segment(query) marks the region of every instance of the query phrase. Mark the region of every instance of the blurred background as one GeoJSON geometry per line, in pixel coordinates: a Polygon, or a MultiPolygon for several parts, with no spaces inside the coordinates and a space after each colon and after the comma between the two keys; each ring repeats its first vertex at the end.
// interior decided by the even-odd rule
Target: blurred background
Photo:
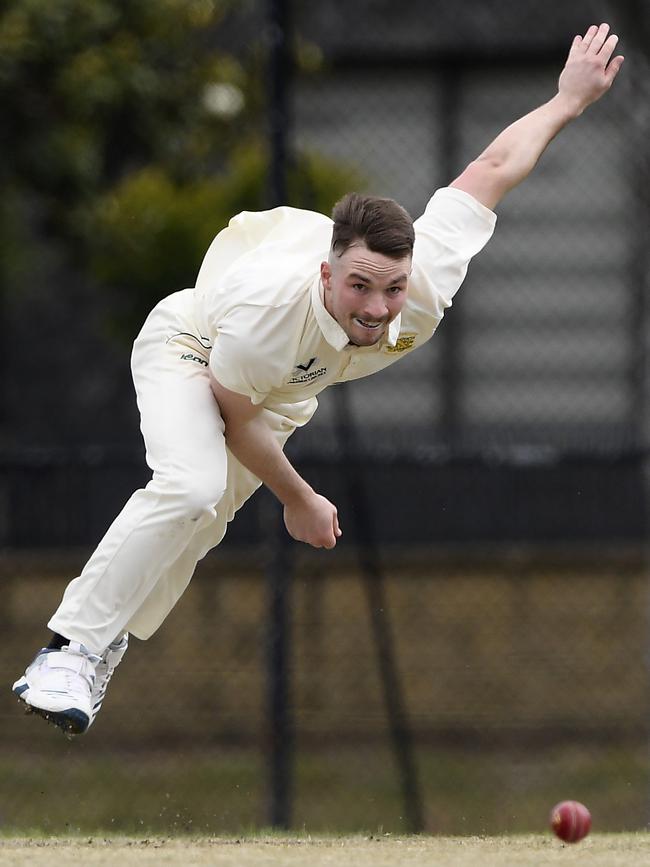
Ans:
{"type": "Polygon", "coordinates": [[[2,582],[0,821],[12,830],[228,833],[271,825],[318,831],[489,833],[542,830],[554,802],[574,797],[590,805],[598,831],[646,828],[650,811],[650,601],[647,570],[648,288],[650,269],[650,5],[645,1],[466,0],[461,4],[387,0],[138,0],[5,0],[0,9],[0,184],[0,571],[2,582]],[[440,330],[426,347],[376,377],[328,390],[313,423],[294,437],[287,451],[310,483],[337,503],[345,536],[333,553],[288,544],[276,505],[263,491],[245,506],[163,627],[146,644],[134,640],[92,731],[74,742],[22,712],[9,687],[48,636],[45,625],[63,592],[133,489],[148,480],[129,370],[130,343],[157,299],[193,283],[206,248],[233,213],[285,204],[325,211],[349,188],[394,197],[418,217],[435,188],[446,185],[511,121],[551,97],[572,37],[605,19],[619,33],[626,64],[611,93],[554,141],[532,176],[500,205],[496,236],[478,257],[440,330]]]}

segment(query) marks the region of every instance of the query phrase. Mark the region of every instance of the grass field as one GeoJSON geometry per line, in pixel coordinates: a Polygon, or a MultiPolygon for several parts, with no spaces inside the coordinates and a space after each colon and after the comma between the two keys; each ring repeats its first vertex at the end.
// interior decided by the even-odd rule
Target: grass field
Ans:
{"type": "Polygon", "coordinates": [[[73,839],[43,838],[7,838],[0,841],[0,867],[75,863],[90,867],[152,865],[213,865],[219,867],[289,867],[300,865],[307,867],[409,867],[471,867],[533,867],[587,865],[591,867],[633,867],[650,864],[650,833],[594,835],[578,844],[570,846],[562,844],[549,834],[503,837],[418,837],[364,836],[327,838],[262,836],[251,838],[85,838],[73,839]]]}
{"type": "MultiPolygon", "coordinates": [[[[46,729],[55,750],[16,748],[10,737],[5,751],[0,750],[0,819],[5,835],[23,836],[142,835],[161,837],[196,834],[211,837],[242,834],[267,825],[269,816],[268,771],[258,750],[192,749],[159,751],[146,754],[114,751],[96,755],[92,739],[69,743],[46,729]]],[[[418,764],[421,776],[425,830],[428,834],[493,836],[545,832],[550,806],[568,796],[586,802],[592,812],[594,832],[625,832],[644,828],[648,814],[647,786],[648,772],[647,744],[631,749],[601,749],[596,755],[582,750],[579,745],[533,750],[478,752],[460,748],[418,749],[418,764]]],[[[292,803],[291,827],[315,834],[407,833],[403,803],[392,757],[384,747],[329,748],[297,757],[292,803]]]]}

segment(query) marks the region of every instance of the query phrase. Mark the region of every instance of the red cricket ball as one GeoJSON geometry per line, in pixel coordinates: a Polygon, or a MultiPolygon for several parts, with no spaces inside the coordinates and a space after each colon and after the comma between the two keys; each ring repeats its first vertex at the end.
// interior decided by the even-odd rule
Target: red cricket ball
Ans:
{"type": "Polygon", "coordinates": [[[559,802],[551,811],[550,816],[551,828],[558,838],[568,843],[577,842],[587,836],[591,827],[591,815],[586,806],[579,802],[571,800],[559,802]]]}

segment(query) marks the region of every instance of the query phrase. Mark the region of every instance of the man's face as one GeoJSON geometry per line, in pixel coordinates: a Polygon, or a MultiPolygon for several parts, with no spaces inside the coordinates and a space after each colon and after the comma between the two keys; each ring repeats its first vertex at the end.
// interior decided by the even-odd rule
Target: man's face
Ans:
{"type": "Polygon", "coordinates": [[[359,346],[371,346],[378,342],[386,332],[389,324],[400,312],[406,300],[407,283],[411,268],[411,256],[395,259],[369,250],[363,242],[358,241],[349,246],[341,256],[331,253],[328,262],[321,263],[321,278],[324,289],[324,307],[346,333],[351,344],[359,346]]]}

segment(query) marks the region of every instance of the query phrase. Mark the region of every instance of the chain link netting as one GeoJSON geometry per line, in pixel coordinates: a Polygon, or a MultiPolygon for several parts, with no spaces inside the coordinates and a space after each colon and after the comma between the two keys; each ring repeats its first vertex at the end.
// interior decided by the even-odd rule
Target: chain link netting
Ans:
{"type": "MultiPolygon", "coordinates": [[[[288,152],[306,175],[290,187],[291,205],[322,208],[339,196],[342,179],[372,193],[394,197],[418,217],[435,187],[446,185],[506,124],[551,97],[568,43],[593,20],[614,20],[628,61],[612,93],[554,141],[531,177],[502,203],[495,236],[475,261],[439,332],[423,349],[374,377],[347,385],[343,414],[333,389],[323,393],[315,420],[292,440],[287,451],[310,482],[338,505],[345,536],[335,553],[283,548],[264,515],[264,494],[246,505],[159,632],[144,644],[134,640],[91,732],[70,742],[36,719],[24,719],[5,689],[1,819],[7,828],[71,831],[231,832],[267,825],[272,818],[273,689],[284,680],[285,795],[290,826],[311,831],[404,830],[475,834],[541,830],[551,805],[568,796],[588,803],[600,831],[645,827],[648,813],[649,611],[646,533],[648,198],[649,67],[636,37],[650,26],[643,4],[576,3],[553,12],[537,1],[459,4],[327,1],[315,7],[293,3],[288,152]],[[286,669],[274,671],[272,593],[283,563],[286,669]]],[[[147,480],[128,373],[128,349],[107,325],[112,303],[78,262],[72,268],[48,233],[30,237],[39,255],[5,277],[3,316],[8,327],[2,388],[5,396],[1,486],[3,631],[0,671],[9,686],[46,635],[44,628],[63,591],[134,487],[147,480]]],[[[264,151],[267,6],[254,0],[231,7],[209,33],[217,54],[228,50],[258,83],[244,92],[256,108],[246,131],[264,151]]],[[[235,112],[235,89],[213,92],[219,111],[235,112]]]]}

